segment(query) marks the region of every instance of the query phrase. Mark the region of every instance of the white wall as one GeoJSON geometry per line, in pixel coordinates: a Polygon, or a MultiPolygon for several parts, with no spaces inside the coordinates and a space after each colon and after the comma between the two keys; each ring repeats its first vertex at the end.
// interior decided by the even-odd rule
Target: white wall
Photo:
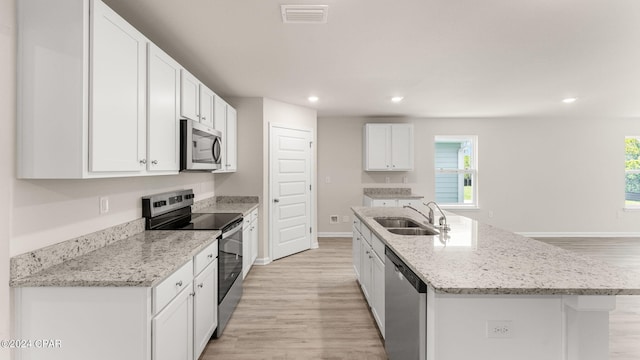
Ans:
{"type": "MultiPolygon", "coordinates": [[[[0,339],[10,339],[11,317],[10,305],[9,270],[12,196],[11,185],[14,173],[15,143],[15,84],[16,68],[15,64],[16,44],[15,37],[16,33],[15,0],[0,0],[0,198],[4,200],[0,202],[0,339]]],[[[9,359],[9,350],[0,348],[0,359],[9,359]]]]}
{"type": "Polygon", "coordinates": [[[584,119],[562,118],[530,119],[396,119],[331,117],[318,119],[319,232],[350,232],[350,223],[329,224],[329,215],[351,215],[350,207],[362,204],[362,187],[408,186],[429,200],[433,198],[433,140],[435,135],[478,135],[479,154],[478,179],[480,209],[475,211],[458,211],[463,215],[513,231],[539,235],[624,235],[639,233],[640,212],[622,210],[624,202],[624,135],[640,135],[636,119],[584,119]],[[362,126],[368,122],[413,122],[415,127],[415,171],[402,173],[366,172],[362,170],[362,126]],[[402,183],[402,176],[408,176],[408,184],[402,183]],[[390,176],[391,183],[385,183],[385,176],[390,176]],[[331,177],[331,183],[324,183],[327,176],[331,177]],[[493,212],[492,219],[488,215],[489,211],[493,212]]]}

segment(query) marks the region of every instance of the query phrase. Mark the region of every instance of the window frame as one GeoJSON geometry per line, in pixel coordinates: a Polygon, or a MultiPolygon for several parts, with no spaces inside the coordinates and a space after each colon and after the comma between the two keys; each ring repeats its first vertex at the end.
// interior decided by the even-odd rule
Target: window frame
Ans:
{"type": "MultiPolygon", "coordinates": [[[[626,194],[626,179],[627,175],[632,174],[640,174],[640,169],[626,169],[626,163],[625,166],[624,172],[623,193],[623,210],[628,211],[640,211],[640,204],[632,205],[627,203],[626,194]]],[[[626,162],[626,139],[635,139],[640,141],[640,135],[637,136],[625,136],[625,153],[624,151],[625,160],[626,162]]]]}
{"type": "Polygon", "coordinates": [[[435,177],[439,174],[459,174],[463,175],[467,174],[471,174],[472,192],[472,203],[438,203],[442,209],[459,210],[476,210],[480,208],[479,204],[478,157],[478,135],[435,135],[433,144],[434,148],[434,154],[433,158],[434,162],[434,198],[435,200],[436,188],[436,182],[435,177]],[[470,161],[470,169],[454,169],[436,168],[435,166],[436,144],[440,142],[463,142],[468,140],[471,144],[472,155],[470,161]]]}

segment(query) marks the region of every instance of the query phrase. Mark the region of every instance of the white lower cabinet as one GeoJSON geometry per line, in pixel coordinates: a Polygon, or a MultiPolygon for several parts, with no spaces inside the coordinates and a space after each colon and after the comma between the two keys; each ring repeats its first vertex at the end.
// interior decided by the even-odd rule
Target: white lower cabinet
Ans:
{"type": "Polygon", "coordinates": [[[258,224],[258,209],[254,209],[250,214],[245,215],[243,225],[243,279],[246,277],[257,258],[259,233],[258,224]]]}
{"type": "Polygon", "coordinates": [[[354,221],[352,246],[353,254],[353,266],[360,283],[361,288],[383,337],[385,336],[385,259],[384,252],[385,246],[379,238],[368,228],[357,219],[354,221]]]}
{"type": "Polygon", "coordinates": [[[211,306],[217,302],[217,298],[218,292],[217,290],[218,262],[217,258],[213,263],[209,264],[194,280],[194,347],[194,359],[197,359],[204,349],[216,328],[218,323],[217,314],[217,306],[211,306]]]}
{"type": "Polygon", "coordinates": [[[176,360],[181,359],[188,360],[193,359],[193,291],[192,284],[189,284],[159,313],[152,319],[152,356],[153,360],[176,360]]]}
{"type": "Polygon", "coordinates": [[[214,241],[185,264],[154,287],[27,287],[14,289],[15,319],[14,335],[16,339],[50,339],[60,345],[52,349],[33,348],[15,349],[15,360],[33,360],[37,359],[58,360],[81,359],[104,360],[193,360],[199,357],[217,326],[217,241],[214,241]]]}
{"type": "Polygon", "coordinates": [[[402,207],[406,205],[410,205],[416,207],[421,205],[424,199],[425,198],[395,198],[379,199],[375,199],[365,195],[364,197],[363,204],[364,206],[373,207],[402,207]]]}

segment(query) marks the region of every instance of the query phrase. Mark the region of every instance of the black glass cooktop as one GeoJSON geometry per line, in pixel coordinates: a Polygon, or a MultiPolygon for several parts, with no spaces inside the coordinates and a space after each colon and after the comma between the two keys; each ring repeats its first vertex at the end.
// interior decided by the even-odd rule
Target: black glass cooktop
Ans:
{"type": "Polygon", "coordinates": [[[167,223],[155,228],[157,230],[222,230],[225,226],[234,222],[242,217],[242,213],[193,213],[189,215],[171,222],[167,223]]]}

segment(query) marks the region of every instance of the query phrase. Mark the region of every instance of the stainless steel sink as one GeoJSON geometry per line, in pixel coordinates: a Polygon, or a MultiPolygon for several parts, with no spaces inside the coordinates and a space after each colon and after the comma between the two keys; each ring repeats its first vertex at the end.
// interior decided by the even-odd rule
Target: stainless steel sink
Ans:
{"type": "Polygon", "coordinates": [[[398,217],[378,217],[373,219],[386,228],[418,228],[422,226],[413,220],[408,218],[398,217]]]}
{"type": "Polygon", "coordinates": [[[373,218],[388,231],[395,234],[410,236],[431,235],[435,235],[439,234],[439,231],[426,225],[423,225],[412,219],[404,217],[378,217],[373,218]]]}
{"type": "Polygon", "coordinates": [[[387,228],[388,231],[395,234],[402,235],[418,236],[419,235],[438,235],[439,233],[437,230],[433,229],[426,228],[420,227],[413,227],[411,228],[387,228]]]}

